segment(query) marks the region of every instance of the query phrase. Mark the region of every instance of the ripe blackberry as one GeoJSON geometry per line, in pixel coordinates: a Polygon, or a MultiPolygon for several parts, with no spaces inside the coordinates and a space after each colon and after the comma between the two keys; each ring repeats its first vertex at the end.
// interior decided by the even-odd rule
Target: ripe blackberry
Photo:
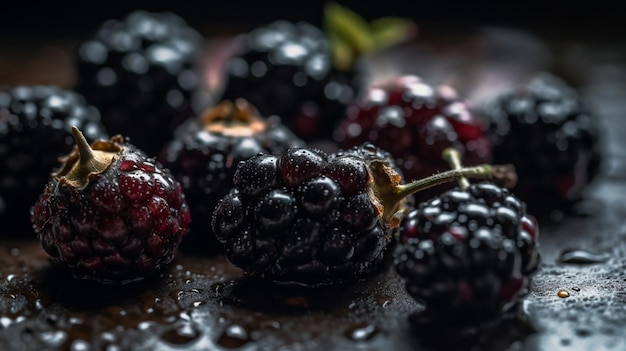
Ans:
{"type": "Polygon", "coordinates": [[[211,229],[211,215],[219,200],[223,197],[234,187],[233,178],[237,165],[241,162],[260,153],[279,154],[292,147],[301,147],[305,144],[276,119],[265,119],[259,115],[255,108],[244,100],[240,99],[234,102],[225,101],[214,107],[208,109],[198,118],[187,122],[177,130],[174,139],[169,142],[159,156],[159,161],[170,170],[183,187],[193,220],[190,226],[190,233],[184,238],[181,248],[214,252],[221,250],[221,245],[217,241],[211,229]]]}
{"type": "MultiPolygon", "coordinates": [[[[440,156],[443,150],[452,146],[462,153],[466,165],[474,165],[491,162],[491,145],[486,135],[487,125],[477,116],[468,102],[460,98],[452,87],[443,85],[435,86],[424,81],[416,75],[402,75],[385,81],[373,83],[361,94],[347,110],[345,117],[335,131],[334,139],[341,148],[352,147],[369,141],[390,152],[398,166],[408,180],[423,178],[449,168],[440,156]]],[[[446,185],[419,194],[419,200],[425,200],[451,187],[446,185]]]]}
{"type": "Polygon", "coordinates": [[[313,148],[291,148],[281,155],[259,154],[238,165],[234,178],[235,188],[219,202],[213,214],[212,225],[218,240],[225,245],[225,253],[230,262],[249,274],[283,282],[295,282],[311,286],[338,283],[358,278],[375,269],[383,258],[402,215],[409,209],[407,196],[432,185],[447,181],[464,174],[482,178],[494,178],[495,168],[487,165],[444,173],[408,184],[401,184],[402,176],[387,153],[370,143],[358,147],[329,154],[313,148]]]}
{"type": "Polygon", "coordinates": [[[599,141],[599,123],[591,110],[573,88],[556,76],[541,72],[527,81],[502,92],[483,104],[483,111],[491,122],[489,133],[494,145],[494,162],[505,162],[514,164],[520,179],[514,192],[528,204],[528,209],[540,219],[545,217],[555,210],[568,211],[574,203],[580,200],[584,189],[599,173],[602,156],[599,141]]]}
{"type": "Polygon", "coordinates": [[[343,113],[346,105],[354,97],[356,88],[353,73],[341,71],[332,67],[330,44],[322,31],[310,23],[278,21],[256,29],[241,37],[240,50],[228,63],[227,76],[221,99],[245,98],[258,108],[261,114],[267,116],[276,115],[281,117],[284,123],[300,137],[309,142],[328,137],[328,131],[333,129],[336,121],[343,113]]]}
{"type": "Polygon", "coordinates": [[[90,38],[80,43],[75,55],[77,75],[76,89],[86,97],[87,101],[100,109],[103,122],[111,134],[123,134],[131,142],[150,156],[154,156],[172,136],[173,130],[185,120],[193,115],[192,100],[199,87],[200,79],[197,66],[203,39],[200,34],[177,15],[167,12],[154,13],[143,11],[130,12],[123,20],[112,19],[103,23],[90,38]]]}
{"type": "Polygon", "coordinates": [[[293,132],[307,142],[331,140],[332,131],[367,77],[367,73],[359,64],[358,58],[368,52],[372,52],[410,38],[414,28],[410,22],[398,19],[379,24],[380,31],[375,33],[358,15],[337,4],[330,4],[325,11],[327,26],[324,31],[311,23],[280,20],[258,27],[238,38],[238,50],[229,60],[221,99],[246,98],[265,116],[278,115],[293,132]],[[394,35],[377,35],[392,27],[386,32],[394,35]]]}
{"type": "Polygon", "coordinates": [[[506,189],[487,181],[469,185],[464,191],[459,187],[448,191],[423,203],[404,218],[399,229],[399,244],[395,253],[394,267],[405,280],[407,293],[426,306],[424,311],[414,316],[416,322],[425,325],[467,326],[486,321],[508,310],[526,294],[532,273],[536,271],[540,258],[538,251],[538,226],[534,218],[526,213],[525,204],[506,189]]]}
{"type": "Polygon", "coordinates": [[[32,208],[32,222],[41,244],[53,263],[70,271],[74,277],[106,283],[126,283],[142,279],[157,272],[173,259],[177,248],[190,223],[190,215],[181,186],[167,169],[118,135],[107,141],[97,140],[89,146],[80,131],[74,127],[73,132],[78,146],[64,159],[59,171],[53,173],[47,186],[32,208]]]}
{"type": "Polygon", "coordinates": [[[75,92],[54,86],[32,85],[21,85],[0,92],[0,224],[3,234],[22,235],[32,233],[29,210],[48,181],[51,169],[59,164],[57,158],[71,152],[73,145],[71,126],[75,125],[85,131],[85,136],[91,140],[108,137],[106,129],[102,124],[98,110],[84,101],[83,97],[75,92]]]}

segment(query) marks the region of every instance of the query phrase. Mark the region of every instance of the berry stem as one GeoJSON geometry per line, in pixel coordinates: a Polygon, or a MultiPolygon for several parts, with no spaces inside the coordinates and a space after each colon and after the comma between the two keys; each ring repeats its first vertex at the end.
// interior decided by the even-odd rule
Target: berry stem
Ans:
{"type": "Polygon", "coordinates": [[[206,109],[200,118],[203,129],[208,132],[217,133],[230,136],[237,137],[249,136],[263,131],[267,128],[267,124],[260,116],[258,112],[247,100],[241,98],[234,101],[226,100],[215,106],[206,109]]]}
{"type": "MultiPolygon", "coordinates": [[[[461,155],[459,151],[455,149],[450,147],[445,149],[442,153],[442,157],[450,166],[452,170],[457,170],[462,168],[461,159],[461,155]]],[[[469,180],[465,177],[460,177],[458,180],[459,187],[465,191],[470,185],[469,180]]]]}
{"type": "Polygon", "coordinates": [[[69,170],[65,171],[65,167],[56,175],[62,177],[70,184],[76,187],[82,186],[88,183],[90,174],[100,173],[107,169],[111,163],[113,158],[116,153],[98,150],[94,150],[87,141],[82,133],[76,126],[72,126],[72,131],[76,144],[76,148],[78,155],[78,159],[69,166],[69,170]]]}
{"type": "Polygon", "coordinates": [[[398,225],[403,215],[403,204],[410,195],[444,183],[464,178],[469,179],[478,179],[491,181],[497,184],[510,188],[514,186],[517,180],[517,176],[512,165],[495,165],[485,164],[472,167],[462,167],[443,172],[421,179],[415,180],[406,184],[400,184],[401,180],[401,176],[391,168],[381,162],[375,162],[370,165],[370,171],[373,172],[373,178],[375,182],[374,189],[374,194],[377,200],[382,206],[382,216],[392,229],[398,225]]]}
{"type": "Polygon", "coordinates": [[[424,178],[412,182],[407,184],[398,185],[396,189],[395,194],[399,199],[429,188],[438,185],[463,178],[482,179],[491,179],[493,176],[493,166],[488,164],[478,166],[455,169],[440,173],[424,178]]]}

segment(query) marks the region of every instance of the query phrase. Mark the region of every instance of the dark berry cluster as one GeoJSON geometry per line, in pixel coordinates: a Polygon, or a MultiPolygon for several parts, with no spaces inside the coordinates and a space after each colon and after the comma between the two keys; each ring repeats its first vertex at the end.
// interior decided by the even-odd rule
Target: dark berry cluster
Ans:
{"type": "Polygon", "coordinates": [[[193,220],[189,232],[182,244],[182,248],[194,251],[213,252],[220,251],[221,247],[211,229],[210,218],[219,200],[226,195],[233,186],[233,177],[238,164],[260,153],[271,155],[279,154],[293,147],[301,147],[305,144],[276,119],[265,119],[246,101],[240,99],[234,102],[224,101],[216,106],[208,109],[198,118],[187,122],[177,130],[173,139],[166,146],[158,158],[162,164],[169,169],[183,187],[193,220]]]}
{"type": "MultiPolygon", "coordinates": [[[[443,85],[435,86],[414,75],[401,75],[386,81],[372,83],[349,107],[345,117],[335,131],[334,138],[340,146],[344,148],[371,142],[389,152],[408,180],[423,178],[448,169],[448,164],[440,157],[443,150],[452,146],[460,152],[467,166],[491,162],[491,144],[486,136],[487,124],[477,116],[467,101],[460,98],[452,87],[443,85]]],[[[446,189],[439,186],[435,191],[423,192],[419,194],[421,201],[433,196],[446,189]]]]}
{"type": "Polygon", "coordinates": [[[395,269],[406,281],[406,288],[409,294],[427,306],[421,318],[424,323],[469,323],[487,320],[512,307],[527,291],[532,273],[537,269],[539,263],[538,242],[538,227],[534,218],[526,213],[525,204],[507,190],[488,182],[473,183],[465,190],[455,188],[423,203],[404,218],[399,229],[399,245],[395,254],[395,269]]]}
{"type": "Polygon", "coordinates": [[[111,134],[121,134],[153,158],[172,136],[173,130],[194,113],[192,101],[201,84],[198,67],[203,43],[203,37],[176,14],[167,12],[150,12],[139,10],[129,13],[123,20],[113,19],[103,22],[91,37],[80,44],[76,52],[77,81],[75,89],[86,97],[87,101],[100,109],[103,122],[111,134]]]}
{"type": "Polygon", "coordinates": [[[594,114],[576,91],[559,78],[553,75],[543,73],[535,76],[527,82],[504,91],[485,104],[483,113],[491,120],[490,135],[494,145],[494,162],[514,164],[518,173],[519,181],[514,192],[527,203],[530,211],[541,218],[547,217],[554,210],[568,210],[576,202],[582,198],[583,190],[599,173],[602,156],[599,140],[599,123],[594,114]]]}
{"type": "Polygon", "coordinates": [[[331,46],[325,34],[320,29],[309,23],[303,22],[294,23],[281,20],[255,29],[239,38],[239,52],[229,60],[227,71],[227,76],[222,98],[232,100],[239,98],[245,98],[258,108],[262,115],[267,116],[277,115],[297,135],[307,141],[311,141],[326,138],[330,139],[330,135],[337,121],[343,114],[346,106],[353,98],[356,90],[351,73],[338,70],[333,65],[331,46]]]}
{"type": "Polygon", "coordinates": [[[314,286],[341,282],[357,278],[375,269],[382,259],[391,240],[390,226],[384,215],[383,205],[374,193],[375,182],[369,170],[370,163],[379,162],[393,168],[393,163],[388,154],[372,145],[359,147],[329,155],[319,150],[307,148],[293,148],[278,156],[263,154],[255,156],[240,164],[234,176],[235,189],[220,201],[213,215],[213,228],[219,240],[224,243],[226,256],[234,264],[250,274],[265,277],[276,281],[293,282],[314,286]]]}
{"type": "Polygon", "coordinates": [[[23,235],[32,232],[29,214],[29,210],[46,184],[52,169],[58,166],[58,158],[70,152],[74,144],[71,131],[72,124],[85,131],[85,137],[92,140],[108,137],[106,129],[102,124],[98,110],[93,106],[87,104],[82,96],[72,91],[53,86],[32,86],[22,85],[0,92],[0,224],[3,228],[2,234],[13,230],[15,234],[23,235]]]}
{"type": "Polygon", "coordinates": [[[145,278],[157,272],[172,260],[190,222],[190,215],[181,186],[174,178],[169,171],[119,136],[115,136],[110,141],[98,140],[90,146],[76,129],[78,145],[67,157],[58,172],[54,173],[32,210],[32,223],[44,249],[53,263],[68,270],[76,277],[107,283],[124,283],[145,278]]]}

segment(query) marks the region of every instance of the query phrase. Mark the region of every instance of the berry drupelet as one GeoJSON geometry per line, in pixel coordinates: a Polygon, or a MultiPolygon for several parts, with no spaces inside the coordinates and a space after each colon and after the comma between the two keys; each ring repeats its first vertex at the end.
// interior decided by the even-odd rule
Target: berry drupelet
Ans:
{"type": "Polygon", "coordinates": [[[404,214],[410,207],[410,194],[436,184],[458,177],[463,174],[483,178],[493,178],[496,171],[489,165],[448,172],[408,184],[402,184],[402,175],[393,162],[388,153],[369,143],[361,146],[328,154],[313,148],[292,148],[280,155],[259,154],[240,164],[234,176],[235,188],[219,202],[213,214],[212,225],[217,238],[225,245],[225,253],[230,262],[251,275],[281,282],[295,282],[310,286],[333,284],[356,279],[374,271],[384,257],[395,230],[404,214]]]}
{"type": "Polygon", "coordinates": [[[125,135],[132,143],[146,152],[150,157],[155,156],[172,136],[173,130],[185,120],[194,115],[193,100],[200,87],[200,79],[198,69],[203,40],[200,34],[177,15],[167,12],[155,13],[143,11],[134,11],[121,20],[109,20],[103,23],[89,39],[82,42],[77,48],[75,57],[77,74],[76,90],[85,96],[87,101],[100,109],[103,122],[111,134],[125,135]]]}
{"type": "Polygon", "coordinates": [[[425,304],[426,309],[415,315],[414,321],[424,325],[441,325],[466,327],[491,320],[512,308],[527,292],[532,274],[537,270],[540,259],[538,251],[538,225],[534,218],[526,212],[525,204],[505,188],[490,182],[480,182],[472,184],[466,183],[420,204],[419,208],[413,210],[403,219],[399,229],[399,244],[396,248],[394,265],[396,270],[405,281],[407,292],[418,301],[425,304]]]}
{"type": "Polygon", "coordinates": [[[108,140],[97,140],[89,145],[80,131],[74,127],[73,132],[78,146],[66,157],[58,171],[52,174],[50,180],[32,209],[32,222],[42,246],[54,264],[67,270],[76,278],[94,280],[99,282],[120,284],[141,280],[158,272],[174,258],[176,250],[190,223],[190,215],[181,186],[167,169],[118,135],[108,140]]]}
{"type": "MultiPolygon", "coordinates": [[[[423,178],[449,168],[440,156],[443,150],[452,146],[462,153],[467,165],[474,165],[491,162],[491,145],[486,136],[487,124],[477,116],[468,102],[460,98],[452,87],[443,85],[436,86],[426,82],[416,75],[401,75],[388,80],[372,83],[347,110],[346,116],[335,131],[334,138],[340,147],[345,148],[352,147],[369,141],[388,151],[393,156],[396,163],[408,180],[423,178]]],[[[419,192],[419,199],[424,200],[446,190],[445,185],[427,192],[419,192]]]]}
{"type": "Polygon", "coordinates": [[[73,91],[54,86],[32,85],[21,85],[0,92],[0,225],[3,229],[2,233],[31,236],[32,232],[29,211],[49,179],[50,171],[53,167],[58,166],[58,157],[65,155],[71,151],[74,144],[71,130],[72,124],[85,131],[85,137],[91,140],[108,137],[106,129],[101,122],[98,110],[93,106],[87,104],[82,96],[73,91]]]}
{"type": "Polygon", "coordinates": [[[520,198],[526,202],[529,210],[541,220],[555,211],[568,211],[574,203],[582,199],[583,190],[599,174],[602,156],[599,141],[599,122],[575,89],[556,76],[548,73],[539,73],[529,80],[502,92],[483,104],[484,115],[491,121],[490,136],[494,145],[494,162],[505,162],[514,164],[520,179],[514,191],[520,198]]]}
{"type": "Polygon", "coordinates": [[[334,3],[325,8],[325,26],[324,30],[311,23],[280,20],[258,27],[238,37],[237,51],[229,60],[221,99],[245,98],[258,108],[263,116],[278,115],[294,133],[307,142],[330,141],[337,122],[343,115],[346,107],[352,100],[368,77],[358,58],[412,37],[415,28],[410,22],[395,18],[377,22],[378,26],[368,24],[356,14],[346,8],[334,3]],[[376,34],[371,28],[380,29],[376,34]]]}
{"type": "Polygon", "coordinates": [[[211,229],[211,216],[218,201],[234,187],[233,177],[238,164],[262,152],[270,155],[284,153],[288,148],[304,146],[304,142],[299,139],[277,119],[264,119],[253,106],[243,99],[232,101],[224,101],[214,107],[208,108],[199,118],[185,122],[177,131],[174,138],[166,146],[159,156],[159,161],[170,170],[183,187],[192,217],[189,234],[184,238],[181,249],[208,252],[217,252],[222,250],[211,229]]]}

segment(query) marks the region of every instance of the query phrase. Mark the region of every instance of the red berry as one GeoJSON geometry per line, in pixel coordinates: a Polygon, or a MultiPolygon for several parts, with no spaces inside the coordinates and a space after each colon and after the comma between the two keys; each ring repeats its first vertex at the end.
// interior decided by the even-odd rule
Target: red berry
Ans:
{"type": "MultiPolygon", "coordinates": [[[[348,109],[344,119],[334,133],[334,138],[343,149],[371,142],[391,153],[395,162],[408,180],[420,179],[448,169],[448,165],[441,157],[442,151],[450,146],[461,152],[465,164],[469,166],[491,162],[491,145],[486,136],[487,125],[474,112],[468,102],[460,98],[450,86],[435,86],[414,75],[402,75],[389,80],[372,84],[348,109]]],[[[420,193],[420,199],[425,199],[435,195],[434,191],[420,193]]],[[[439,187],[436,192],[446,189],[439,187]]]]}
{"type": "Polygon", "coordinates": [[[32,211],[33,226],[45,251],[49,254],[53,264],[66,268],[74,277],[108,283],[123,283],[139,280],[157,272],[173,259],[177,248],[190,223],[190,214],[181,188],[169,171],[119,136],[115,136],[108,141],[99,140],[89,146],[79,130],[74,128],[77,147],[64,160],[58,172],[52,174],[46,188],[34,205],[32,211]]]}

